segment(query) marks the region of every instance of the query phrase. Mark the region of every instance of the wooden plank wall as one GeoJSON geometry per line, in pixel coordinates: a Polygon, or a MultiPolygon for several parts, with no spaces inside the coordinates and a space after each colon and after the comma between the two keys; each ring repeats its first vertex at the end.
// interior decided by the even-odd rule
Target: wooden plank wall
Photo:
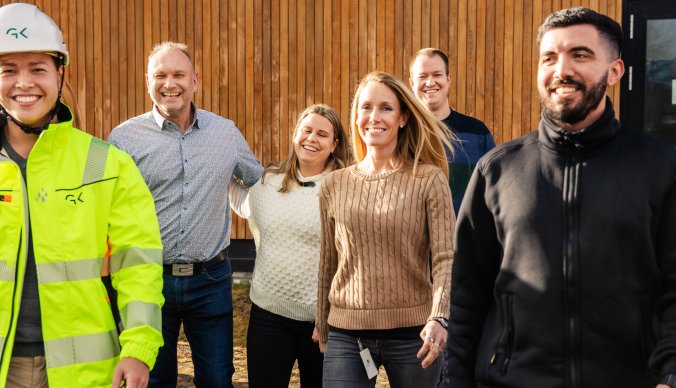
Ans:
{"type": "MultiPolygon", "coordinates": [[[[297,114],[311,103],[322,102],[335,107],[344,123],[348,122],[350,101],[357,83],[368,71],[380,69],[408,79],[408,60],[421,47],[435,46],[449,53],[452,79],[449,102],[458,111],[480,118],[492,131],[498,143],[508,141],[531,131],[537,124],[540,110],[535,83],[537,54],[535,34],[544,17],[554,10],[579,5],[590,7],[621,21],[622,0],[160,0],[35,0],[35,4],[54,18],[62,29],[72,57],[67,77],[75,97],[83,129],[105,139],[112,128],[126,119],[149,110],[151,106],[144,84],[146,57],[153,44],[165,40],[183,41],[190,46],[201,79],[195,100],[198,106],[234,120],[262,163],[282,158],[287,152],[297,114]]],[[[233,226],[233,238],[251,237],[243,221],[237,220],[233,226]]],[[[609,92],[618,108],[619,91],[617,87],[609,92]]]]}

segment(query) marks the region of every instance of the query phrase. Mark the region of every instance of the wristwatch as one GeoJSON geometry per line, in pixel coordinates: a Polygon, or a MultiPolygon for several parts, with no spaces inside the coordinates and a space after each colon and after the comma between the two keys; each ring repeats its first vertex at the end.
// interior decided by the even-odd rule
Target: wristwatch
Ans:
{"type": "Polygon", "coordinates": [[[676,374],[666,374],[661,377],[659,384],[663,384],[667,385],[671,388],[676,388],[676,374]]]}
{"type": "Polygon", "coordinates": [[[448,327],[448,321],[446,318],[442,317],[435,317],[431,319],[431,321],[435,321],[439,323],[443,328],[447,329],[448,327]]]}

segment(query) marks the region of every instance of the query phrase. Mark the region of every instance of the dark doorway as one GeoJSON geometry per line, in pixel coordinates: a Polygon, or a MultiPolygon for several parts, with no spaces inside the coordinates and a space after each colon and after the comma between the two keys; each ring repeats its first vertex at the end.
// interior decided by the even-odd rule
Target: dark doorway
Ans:
{"type": "Polygon", "coordinates": [[[676,0],[623,0],[623,25],[625,49],[622,56],[626,67],[621,86],[621,122],[631,128],[643,130],[664,140],[676,147],[676,0]]]}

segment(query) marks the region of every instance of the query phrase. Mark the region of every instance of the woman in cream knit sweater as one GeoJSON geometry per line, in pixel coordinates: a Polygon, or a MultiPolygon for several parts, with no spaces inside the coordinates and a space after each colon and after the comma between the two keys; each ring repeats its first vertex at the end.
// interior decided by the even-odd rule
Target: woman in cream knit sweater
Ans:
{"type": "Polygon", "coordinates": [[[350,122],[357,164],[329,174],[324,180],[320,194],[322,225],[322,251],[319,269],[317,328],[320,345],[324,350],[324,387],[366,387],[375,385],[369,372],[383,364],[393,387],[436,387],[440,377],[443,350],[446,344],[451,265],[453,254],[452,239],[455,219],[447,176],[448,167],[441,141],[449,143],[449,134],[443,125],[420,104],[403,82],[385,73],[375,72],[367,75],[360,83],[353,102],[350,122]],[[372,360],[362,360],[366,352],[372,360]]]}
{"type": "Polygon", "coordinates": [[[298,360],[302,387],[321,387],[322,356],[312,338],[316,305],[316,285],[321,233],[318,194],[321,182],[329,171],[346,166],[348,156],[348,141],[338,117],[330,107],[318,104],[308,107],[300,116],[294,132],[293,143],[288,155],[283,161],[266,166],[262,179],[247,191],[235,183],[230,186],[231,207],[241,216],[247,218],[256,243],[257,254],[250,295],[253,302],[247,336],[247,362],[250,387],[287,387],[294,362],[298,360]]]}

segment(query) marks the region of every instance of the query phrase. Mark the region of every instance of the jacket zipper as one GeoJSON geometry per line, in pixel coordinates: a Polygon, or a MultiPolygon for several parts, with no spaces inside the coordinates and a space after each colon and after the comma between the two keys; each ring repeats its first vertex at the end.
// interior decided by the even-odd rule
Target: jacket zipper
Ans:
{"type": "Polygon", "coordinates": [[[577,197],[578,191],[579,163],[572,159],[568,159],[564,172],[564,216],[563,276],[565,326],[564,330],[568,349],[567,356],[568,387],[576,387],[579,383],[579,372],[577,366],[578,340],[578,331],[579,321],[577,305],[578,301],[578,279],[577,274],[578,270],[577,243],[578,208],[577,197]]]}
{"type": "Polygon", "coordinates": [[[500,296],[500,308],[502,320],[502,328],[498,337],[495,351],[490,360],[490,364],[495,366],[501,375],[505,375],[511,359],[513,344],[514,333],[513,302],[513,294],[504,294],[500,296]]]}
{"type": "MultiPolygon", "coordinates": [[[[23,239],[23,233],[20,237],[19,250],[16,255],[17,259],[15,272],[15,278],[11,301],[12,305],[10,311],[9,319],[10,319],[6,338],[9,338],[10,334],[13,330],[15,309],[15,301],[18,287],[19,272],[18,270],[21,259],[20,254],[22,246],[24,246],[24,254],[23,259],[26,260],[28,246],[27,239],[23,239]]],[[[27,184],[22,176],[21,183],[22,181],[23,194],[22,192],[24,211],[24,226],[26,229],[26,236],[29,236],[30,230],[28,202],[27,184]]],[[[4,356],[6,348],[9,344],[6,340],[4,345],[0,351],[0,366],[4,361],[4,356]]],[[[25,265],[24,267],[24,273],[20,275],[23,277],[25,273],[25,265]]],[[[10,162],[16,165],[17,164],[10,160],[10,162]]]]}

